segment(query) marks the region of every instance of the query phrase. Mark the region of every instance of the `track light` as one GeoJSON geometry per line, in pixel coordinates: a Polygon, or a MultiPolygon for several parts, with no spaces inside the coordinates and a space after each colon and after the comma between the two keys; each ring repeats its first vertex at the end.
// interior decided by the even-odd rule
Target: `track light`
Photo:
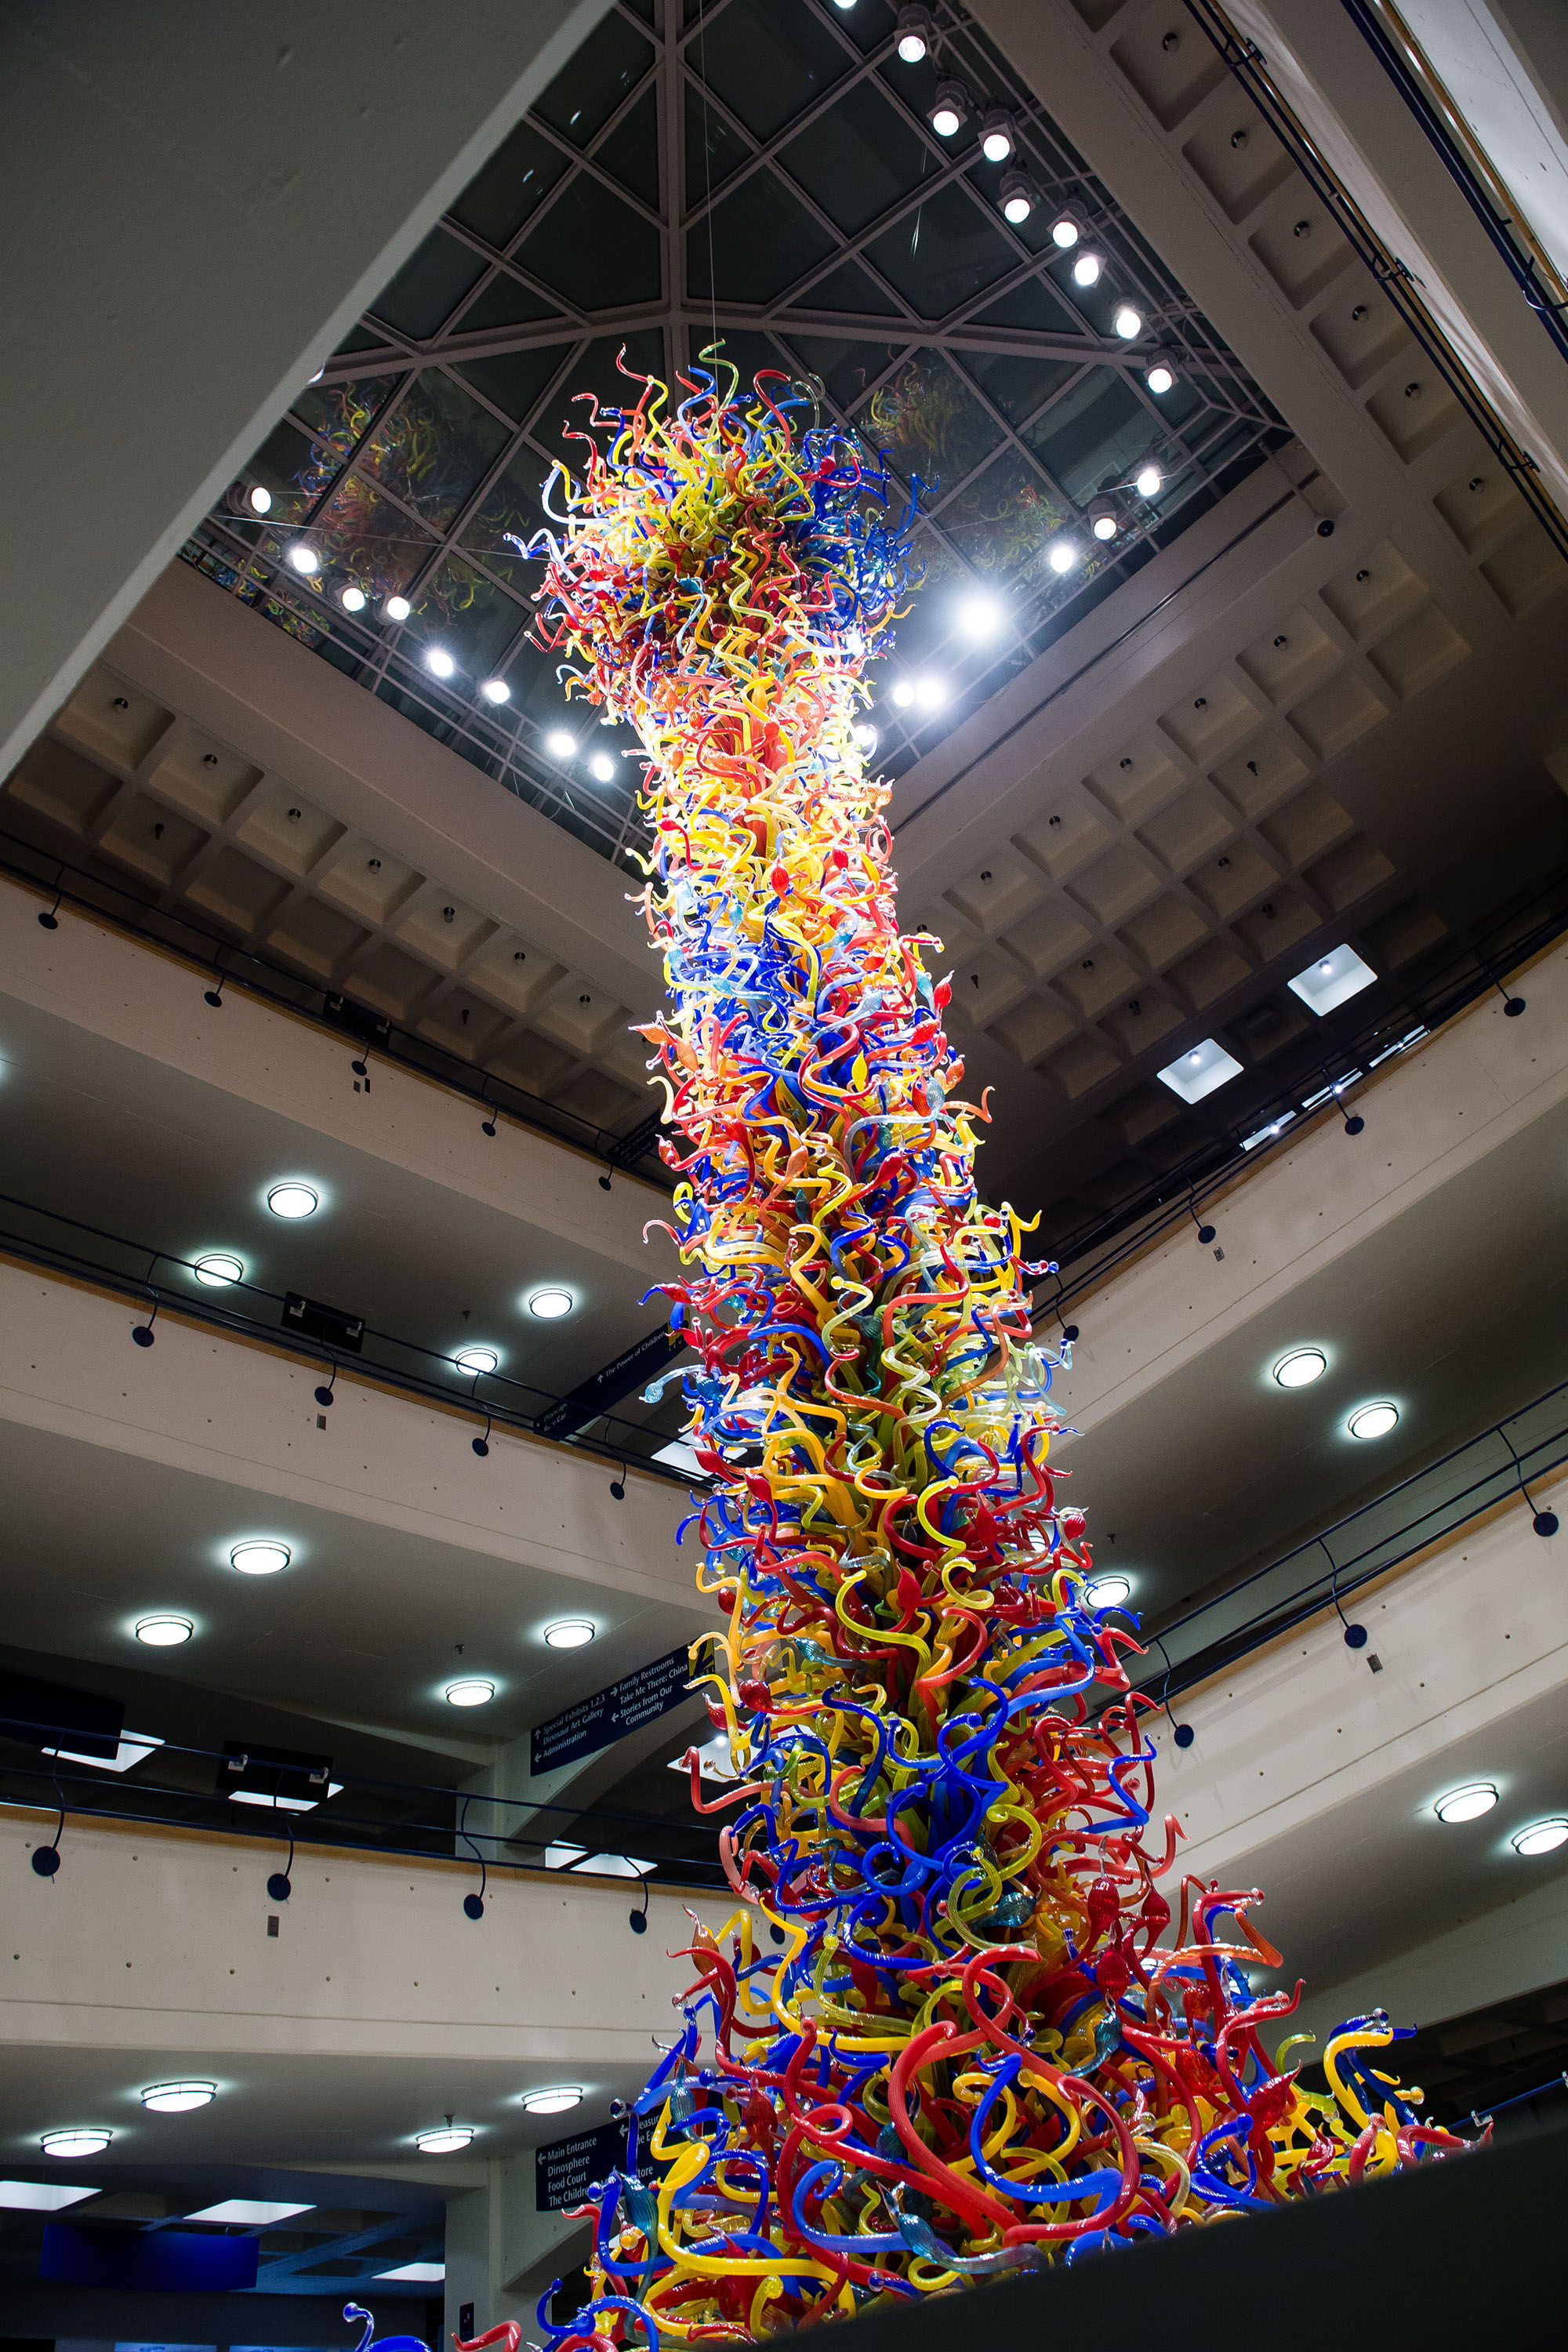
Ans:
{"type": "Polygon", "coordinates": [[[302,575],[313,574],[321,569],[321,555],[314,548],[303,542],[297,542],[289,549],[287,560],[290,566],[302,575]]]}
{"type": "Polygon", "coordinates": [[[490,678],[482,682],[479,690],[484,698],[493,705],[501,705],[510,699],[510,689],[506,681],[499,678],[490,678]]]}
{"type": "Polygon", "coordinates": [[[1075,283],[1081,289],[1089,289],[1098,283],[1103,268],[1103,257],[1096,251],[1086,249],[1079,254],[1073,264],[1072,276],[1075,283]]]}
{"type": "Polygon", "coordinates": [[[1079,221],[1069,209],[1058,214],[1053,221],[1051,230],[1052,241],[1059,250],[1068,251],[1079,244],[1081,233],[1079,221]]]}
{"type": "Polygon", "coordinates": [[[1160,357],[1153,361],[1145,371],[1145,383],[1151,393],[1158,397],[1172,391],[1176,380],[1175,371],[1167,358],[1160,357]]]}
{"type": "Polygon", "coordinates": [[[1005,173],[1000,185],[999,199],[1004,218],[1012,226],[1018,226],[1028,219],[1034,206],[1034,192],[1028,174],[1016,168],[1005,173]]]}
{"type": "Polygon", "coordinates": [[[1122,302],[1115,310],[1112,322],[1115,333],[1121,339],[1127,341],[1135,340],[1142,331],[1143,323],[1142,314],[1131,302],[1122,302]]]}
{"type": "Polygon", "coordinates": [[[236,484],[225,495],[225,504],[229,511],[248,519],[263,517],[270,511],[273,502],[271,492],[259,483],[236,484]]]}
{"type": "Polygon", "coordinates": [[[426,665],[434,676],[444,680],[448,679],[455,674],[456,664],[450,654],[440,646],[432,646],[426,649],[425,656],[426,665]]]}
{"type": "Polygon", "coordinates": [[[1141,467],[1135,478],[1135,488],[1143,499],[1152,499],[1158,494],[1163,485],[1163,476],[1158,466],[1150,461],[1141,467]]]}
{"type": "Polygon", "coordinates": [[[988,110],[981,121],[980,142],[982,152],[986,160],[994,163],[1005,163],[1012,158],[1016,147],[1011,115],[1006,109],[998,107],[988,110]]]}
{"type": "Polygon", "coordinates": [[[616,773],[615,761],[603,752],[593,755],[589,762],[590,774],[600,783],[608,783],[614,781],[616,773]]]}
{"type": "Polygon", "coordinates": [[[916,681],[913,698],[921,709],[930,710],[940,709],[945,703],[947,697],[945,685],[941,678],[928,675],[916,681]]]}
{"type": "Polygon", "coordinates": [[[412,608],[407,599],[401,594],[392,593],[385,599],[383,609],[385,616],[391,622],[400,624],[406,621],[410,616],[412,608]]]}
{"type": "Polygon", "coordinates": [[[350,583],[342,588],[340,593],[340,602],[343,609],[351,614],[356,614],[363,610],[367,600],[363,592],[357,584],[350,583]]]}
{"type": "Polygon", "coordinates": [[[995,599],[983,593],[974,593],[966,598],[959,608],[958,622],[966,635],[979,641],[994,636],[1002,625],[1004,615],[1001,607],[995,599]]]}
{"type": "Polygon", "coordinates": [[[1465,1785],[1448,1792],[1436,1801],[1433,1810],[1438,1820],[1447,1824],[1464,1823],[1481,1817],[1497,1804],[1500,1793],[1494,1783],[1478,1782],[1465,1785]]]}
{"type": "Polygon", "coordinates": [[[909,5],[900,8],[897,22],[897,52],[901,61],[910,64],[921,63],[935,45],[936,34],[929,8],[920,5],[909,5]]]}
{"type": "Polygon", "coordinates": [[[968,116],[968,95],[964,85],[959,79],[949,77],[939,80],[929,118],[938,136],[948,140],[955,135],[968,116]]]}
{"type": "Polygon", "coordinates": [[[1115,538],[1118,529],[1118,518],[1114,501],[1109,497],[1102,494],[1091,499],[1086,511],[1089,528],[1094,538],[1099,541],[1106,542],[1115,538]]]}
{"type": "Polygon", "coordinates": [[[573,758],[577,747],[575,738],[565,729],[554,729],[546,733],[544,740],[544,749],[554,759],[564,761],[573,758]]]}
{"type": "Polygon", "coordinates": [[[1059,574],[1065,574],[1072,570],[1079,561],[1079,551],[1070,540],[1059,539],[1053,542],[1047,551],[1047,561],[1052,570],[1059,574]]]}
{"type": "Polygon", "coordinates": [[[905,709],[910,707],[914,700],[914,688],[910,682],[901,679],[893,684],[889,698],[897,708],[905,709]]]}

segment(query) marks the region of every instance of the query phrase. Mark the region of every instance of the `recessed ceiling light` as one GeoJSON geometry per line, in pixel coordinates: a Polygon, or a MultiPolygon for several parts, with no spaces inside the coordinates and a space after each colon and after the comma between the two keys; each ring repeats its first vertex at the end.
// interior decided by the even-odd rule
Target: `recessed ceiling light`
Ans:
{"type": "Polygon", "coordinates": [[[573,1650],[585,1645],[595,1638],[596,1629],[591,1620],[581,1618],[570,1618],[552,1622],[544,1628],[543,1638],[548,1646],[561,1650],[573,1650]]]}
{"type": "Polygon", "coordinates": [[[41,2135],[39,2145],[46,2154],[56,2159],[79,2159],[98,2155],[111,2142],[112,2131],[94,2126],[51,2130],[41,2135]]]}
{"type": "Polygon", "coordinates": [[[1051,569],[1059,574],[1064,574],[1073,569],[1079,561],[1079,551],[1069,540],[1058,539],[1051,544],[1047,551],[1047,560],[1051,569]]]}
{"type": "Polygon", "coordinates": [[[980,141],[982,152],[986,160],[994,163],[1006,163],[1014,152],[1015,137],[1011,117],[1005,108],[993,108],[987,111],[981,123],[980,141]]]}
{"type": "Polygon", "coordinates": [[[557,728],[547,731],[544,740],[544,748],[552,757],[560,760],[567,760],[573,757],[576,750],[575,739],[569,730],[557,728]]]}
{"type": "Polygon", "coordinates": [[[444,1695],[448,1704],[459,1708],[471,1708],[489,1703],[496,1694],[494,1682],[482,1678],[468,1678],[454,1682],[446,1686],[444,1695]]]}
{"type": "Polygon", "coordinates": [[[432,2284],[443,2283],[446,2275],[444,2262],[425,2261],[409,2263],[373,2274],[376,2280],[397,2281],[411,2284],[432,2284]]]}
{"type": "Polygon", "coordinates": [[[456,661],[447,650],[438,646],[432,646],[426,649],[424,658],[426,666],[433,675],[441,679],[450,678],[456,672],[456,661]]]}
{"type": "Polygon", "coordinates": [[[190,2112],[210,2104],[216,2096],[216,2084],[205,2081],[174,2081],[153,2085],[142,2090],[141,2098],[143,2107],[155,2113],[174,2114],[190,2112]]]}
{"type": "Polygon", "coordinates": [[[1376,974],[1350,946],[1342,944],[1326,951],[1288,982],[1290,990],[1320,1017],[1336,1009],[1375,980],[1376,974]]]}
{"type": "Polygon", "coordinates": [[[1086,250],[1079,253],[1073,265],[1072,276],[1076,284],[1085,289],[1094,286],[1100,278],[1103,265],[1102,256],[1091,250],[1086,250]]]}
{"type": "Polygon", "coordinates": [[[416,2145],[423,2154],[431,2155],[453,2153],[467,2147],[472,2143],[475,2134],[472,2127],[447,2126],[416,2133],[414,2137],[416,2145]]]}
{"type": "Polygon", "coordinates": [[[1131,1595],[1131,1586],[1129,1577],[1117,1572],[1110,1572],[1093,1578],[1085,1584],[1084,1592],[1086,1600],[1096,1609],[1121,1606],[1131,1595]]]}
{"type": "Polygon", "coordinates": [[[1213,1039],[1206,1039],[1157,1073],[1159,1079],[1189,1104],[1195,1103],[1240,1073],[1242,1066],[1213,1039]]]}
{"type": "Polygon", "coordinates": [[[1140,495],[1146,499],[1152,499],[1157,495],[1163,485],[1163,478],[1160,468],[1151,462],[1141,467],[1135,478],[1135,488],[1140,495]]]}
{"type": "Polygon", "coordinates": [[[412,609],[408,600],[401,594],[394,593],[386,598],[383,609],[387,619],[395,623],[401,623],[409,619],[412,609]]]}
{"type": "Polygon", "coordinates": [[[1172,390],[1176,380],[1173,368],[1163,359],[1152,363],[1145,373],[1145,383],[1151,393],[1157,396],[1163,395],[1172,390]]]}
{"type": "Polygon", "coordinates": [[[945,683],[941,679],[928,675],[919,679],[915,686],[915,699],[920,708],[929,710],[942,708],[947,698],[945,683]]]}
{"type": "Polygon", "coordinates": [[[1327,1370],[1327,1359],[1323,1351],[1314,1346],[1293,1349],[1277,1361],[1273,1368],[1273,1378],[1278,1384],[1287,1390],[1301,1388],[1316,1381],[1327,1370]]]}
{"type": "Polygon", "coordinates": [[[319,571],[321,564],[320,553],[313,548],[301,542],[297,542],[289,550],[288,560],[291,567],[303,575],[310,575],[319,571]]]}
{"type": "Polygon", "coordinates": [[[290,1564],[291,1553],[289,1546],[272,1539],[246,1540],[232,1548],[229,1554],[230,1565],[240,1573],[250,1575],[270,1575],[285,1569],[290,1564]]]}
{"type": "Polygon", "coordinates": [[[193,1622],[186,1617],[171,1614],[148,1615],[136,1621],[134,1631],[136,1639],[144,1645],[157,1647],[172,1647],[181,1645],[191,1638],[195,1629],[193,1622]]]}
{"type": "Polygon", "coordinates": [[[62,1748],[46,1747],[40,1752],[61,1760],[79,1764],[97,1770],[123,1773],[134,1767],[164,1743],[161,1736],[127,1732],[121,1734],[113,1758],[93,1756],[62,1748]]]}
{"type": "Polygon", "coordinates": [[[207,1286],[226,1286],[243,1279],[245,1270],[243,1262],[237,1256],[227,1253],[214,1253],[203,1256],[194,1263],[193,1272],[197,1281],[207,1286]]]}
{"type": "Polygon", "coordinates": [[[537,1318],[549,1320],[559,1319],[571,1312],[574,1302],[571,1293],[563,1288],[545,1287],[529,1296],[528,1304],[531,1312],[537,1318]]]}
{"type": "Polygon", "coordinates": [[[1553,1852],[1568,1841],[1568,1818],[1552,1817],[1529,1825],[1515,1832],[1510,1841],[1513,1850],[1522,1857],[1530,1858],[1553,1852]]]}
{"type": "Polygon", "coordinates": [[[29,2210],[49,2212],[58,2211],[100,2192],[96,2187],[83,2184],[42,2183],[0,2180],[0,2210],[29,2210]]]}
{"type": "Polygon", "coordinates": [[[533,2115],[552,2116],[570,2111],[582,2103],[583,2091],[574,2086],[557,2086],[522,2094],[521,2103],[525,2112],[533,2115]]]}
{"type": "Polygon", "coordinates": [[[601,752],[594,755],[589,762],[590,774],[598,782],[607,783],[614,781],[616,772],[616,764],[613,759],[605,753],[601,752]]]}
{"type": "Polygon", "coordinates": [[[265,2228],[315,2210],[312,2204],[233,2198],[189,2213],[183,2217],[189,2221],[251,2227],[265,2228]]]}
{"type": "Polygon", "coordinates": [[[458,1368],[466,1373],[477,1376],[493,1372],[499,1365],[500,1358],[497,1350],[485,1347],[473,1347],[465,1349],[457,1354],[454,1360],[458,1368]]]}
{"type": "Polygon", "coordinates": [[[892,686],[889,698],[896,707],[906,709],[911,706],[914,700],[914,687],[909,680],[900,679],[892,686]]]}
{"type": "Polygon", "coordinates": [[[1350,1415],[1346,1424],[1349,1433],[1359,1440],[1374,1440],[1389,1433],[1397,1424],[1400,1417],[1397,1407],[1390,1401],[1377,1401],[1362,1406],[1350,1415]]]}
{"type": "Polygon", "coordinates": [[[344,610],[352,614],[357,614],[364,608],[366,598],[363,591],[355,584],[350,583],[341,591],[340,601],[344,610]]]}
{"type": "Polygon", "coordinates": [[[1479,1818],[1492,1809],[1498,1801],[1499,1792],[1494,1783],[1478,1782],[1465,1785],[1448,1792],[1436,1801],[1433,1810],[1439,1820],[1447,1824],[1463,1823],[1479,1818]]]}
{"type": "Polygon", "coordinates": [[[296,1220],[307,1217],[315,1213],[319,1205],[319,1195],[312,1186],[289,1179],[276,1184],[269,1189],[267,1195],[268,1206],[273,1213],[284,1219],[296,1220]]]}
{"type": "Polygon", "coordinates": [[[505,680],[499,678],[489,678],[481,683],[479,690],[484,698],[494,705],[502,705],[510,698],[510,688],[505,680]]]}
{"type": "Polygon", "coordinates": [[[1120,339],[1130,341],[1134,340],[1142,331],[1143,324],[1142,315],[1132,304],[1124,302],[1118,307],[1113,316],[1113,329],[1120,339]]]}

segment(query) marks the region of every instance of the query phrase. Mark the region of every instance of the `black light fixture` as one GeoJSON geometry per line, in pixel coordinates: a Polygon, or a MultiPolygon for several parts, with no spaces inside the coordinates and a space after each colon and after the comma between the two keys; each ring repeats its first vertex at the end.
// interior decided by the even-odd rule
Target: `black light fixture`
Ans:
{"type": "Polygon", "coordinates": [[[1499,1433],[1507,1445],[1519,1475],[1519,1491],[1532,1511],[1532,1528],[1539,1538],[1549,1538],[1558,1534],[1560,1523],[1558,1515],[1549,1508],[1538,1507],[1530,1494],[1520,1457],[1506,1430],[1500,1427],[1499,1433]]]}
{"type": "Polygon", "coordinates": [[[266,1883],[268,1896],[279,1904],[289,1901],[291,1894],[291,1872],[294,1854],[294,1839],[291,1829],[289,1833],[289,1845],[288,1857],[283,1870],[270,1873],[266,1883]]]}
{"type": "Polygon", "coordinates": [[[1190,1196],[1188,1204],[1189,1213],[1197,1228],[1197,1236],[1201,1244],[1206,1246],[1214,1243],[1216,1238],[1216,1228],[1210,1223],[1201,1221],[1194,1199],[1190,1196]]]}
{"type": "Polygon", "coordinates": [[[610,1492],[613,1497],[618,1501],[624,1500],[626,1494],[626,1465],[622,1463],[618,1476],[610,1482],[610,1492]]]}
{"type": "Polygon", "coordinates": [[[62,1801],[55,1833],[49,1843],[35,1848],[30,1855],[30,1866],[35,1874],[50,1881],[58,1872],[61,1862],[59,1841],[63,1832],[65,1809],[62,1801]]]}
{"type": "Polygon", "coordinates": [[[480,1100],[487,1113],[481,1123],[481,1131],[487,1136],[493,1139],[497,1134],[497,1117],[495,1108],[489,1103],[488,1097],[489,1077],[481,1083],[480,1100]]]}
{"type": "Polygon", "coordinates": [[[490,1449],[489,1442],[492,1424],[491,1415],[487,1411],[487,1418],[483,1435],[471,1440],[472,1452],[481,1459],[488,1457],[490,1449]]]}
{"type": "Polygon", "coordinates": [[[1342,1627],[1344,1643],[1352,1652],[1365,1648],[1368,1639],[1367,1630],[1362,1625],[1346,1620],[1337,1591],[1338,1565],[1334,1560],[1324,1538],[1319,1538],[1319,1543],[1331,1565],[1331,1600],[1342,1627]]]}
{"type": "Polygon", "coordinates": [[[133,1327],[132,1337],[134,1344],[142,1349],[149,1349],[154,1345],[155,1338],[153,1328],[160,1303],[154,1292],[152,1311],[144,1324],[133,1327]]]}
{"type": "Polygon", "coordinates": [[[204,992],[204,1001],[210,1006],[216,1009],[221,1009],[223,1001],[221,992],[226,975],[220,967],[215,985],[204,992]]]}
{"type": "Polygon", "coordinates": [[[323,1411],[330,1408],[333,1402],[333,1391],[338,1366],[334,1363],[331,1368],[330,1380],[327,1383],[318,1385],[314,1391],[314,1401],[323,1411]]]}
{"type": "Polygon", "coordinates": [[[470,1892],[464,1896],[462,1906],[464,1916],[472,1922],[482,1920],[485,1909],[484,1897],[488,1883],[488,1871],[485,1855],[466,1828],[469,1797],[466,1793],[458,1827],[458,1837],[460,1843],[467,1845],[480,1865],[480,1883],[478,1892],[470,1892]]]}
{"type": "Polygon", "coordinates": [[[58,913],[63,893],[61,888],[58,885],[56,898],[51,908],[39,912],[37,919],[40,927],[51,931],[58,929],[58,913]]]}

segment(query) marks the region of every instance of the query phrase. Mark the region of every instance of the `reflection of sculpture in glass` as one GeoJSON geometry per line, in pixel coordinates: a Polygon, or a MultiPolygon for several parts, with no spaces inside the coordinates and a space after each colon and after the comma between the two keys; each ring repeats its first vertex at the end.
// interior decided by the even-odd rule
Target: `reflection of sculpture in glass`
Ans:
{"type": "Polygon", "coordinates": [[[1377,2066],[1387,2021],[1355,2020],[1329,2047],[1326,2095],[1305,2092],[1270,2039],[1295,2002],[1252,1990],[1247,1969],[1277,1961],[1247,1920],[1254,1895],[1184,1885],[1176,1920],[1159,1888],[1180,1834],[1172,1818],[1149,1847],[1153,1757],[1119,1658],[1136,1644],[1126,1618],[1085,1599],[1083,1515],[1059,1506],[1049,1465],[1051,1358],[1032,1342],[1018,1220],[977,1200],[973,1122],[921,940],[899,935],[882,787],[867,779],[855,731],[863,673],[907,587],[907,525],[887,518],[885,477],[837,432],[793,433],[761,377],[750,399],[700,385],[672,417],[653,384],[632,413],[602,415],[550,556],[542,603],[569,683],[635,725],[648,753],[647,918],[665,961],[672,1010],[647,1030],[668,1096],[682,1280],[664,1286],[702,1368],[687,1379],[690,1442],[715,1486],[700,1511],[703,1585],[729,1620],[702,1682],[742,1779],[721,1802],[724,1866],[743,1905],[720,1939],[698,1928],[683,2030],[636,2105],[629,2162],[596,2196],[595,2300],[556,2346],[651,2330],[756,2337],[813,2315],[1274,2203],[1458,2144],[1424,2126],[1377,2066]]]}

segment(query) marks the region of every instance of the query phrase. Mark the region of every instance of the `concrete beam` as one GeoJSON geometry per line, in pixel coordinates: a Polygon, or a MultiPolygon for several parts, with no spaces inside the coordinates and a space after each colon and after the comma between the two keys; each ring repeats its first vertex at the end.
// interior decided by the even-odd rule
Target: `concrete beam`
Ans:
{"type": "Polygon", "coordinates": [[[11,0],[0,12],[0,205],[9,224],[4,443],[19,457],[7,489],[7,551],[0,623],[9,659],[0,710],[0,772],[6,772],[309,376],[605,11],[606,0],[478,0],[457,13],[389,0],[366,19],[284,0],[262,12],[174,0],[155,10],[57,9],[43,0],[11,0]]]}

